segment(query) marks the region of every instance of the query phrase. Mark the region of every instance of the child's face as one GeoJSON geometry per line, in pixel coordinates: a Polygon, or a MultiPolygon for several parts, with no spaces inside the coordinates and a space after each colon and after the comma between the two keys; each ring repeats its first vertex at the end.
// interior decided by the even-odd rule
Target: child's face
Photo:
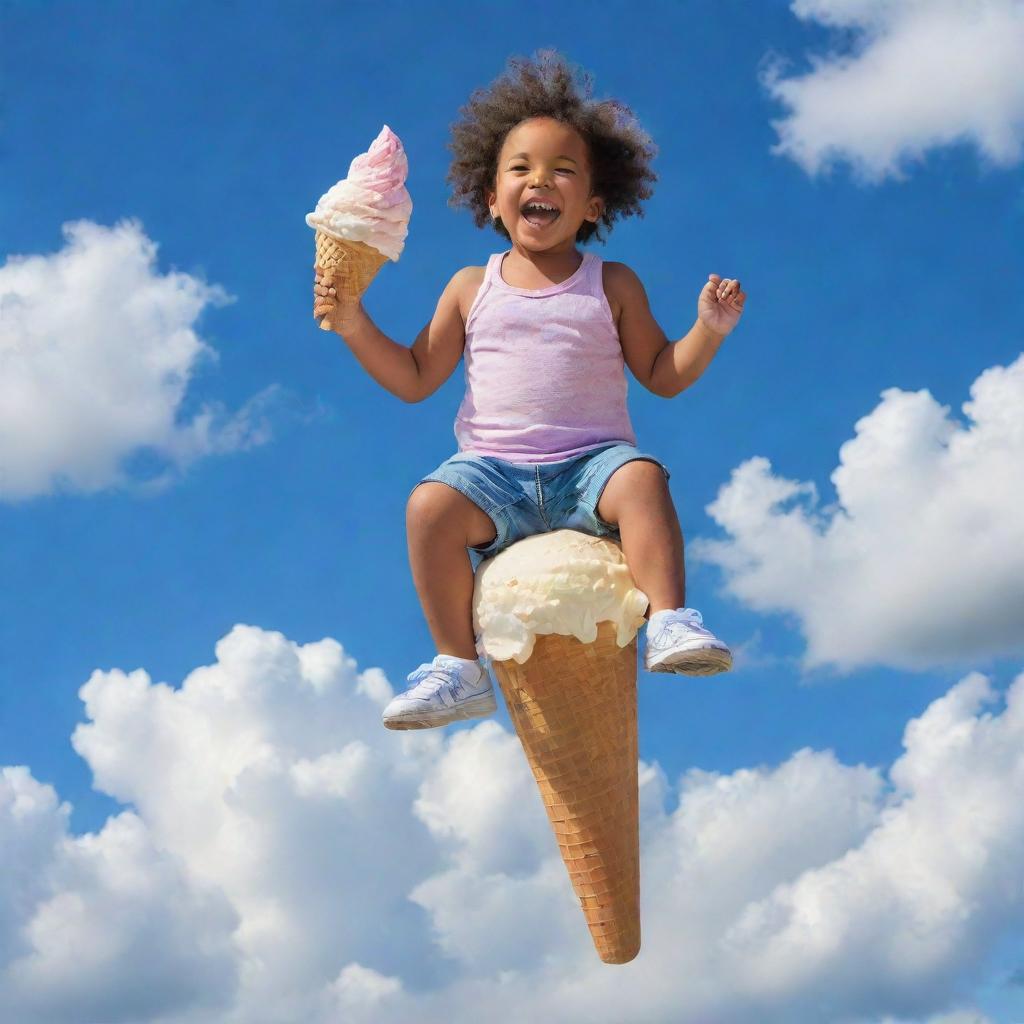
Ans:
{"type": "Polygon", "coordinates": [[[500,216],[514,243],[532,251],[549,253],[574,249],[577,230],[584,220],[597,221],[603,209],[603,199],[591,195],[592,181],[586,143],[574,129],[551,118],[543,117],[525,121],[515,127],[505,139],[499,156],[497,172],[497,192],[489,192],[487,197],[492,217],[500,216]],[[523,215],[522,208],[531,199],[542,200],[554,205],[560,212],[554,220],[540,225],[531,224],[523,215]]]}

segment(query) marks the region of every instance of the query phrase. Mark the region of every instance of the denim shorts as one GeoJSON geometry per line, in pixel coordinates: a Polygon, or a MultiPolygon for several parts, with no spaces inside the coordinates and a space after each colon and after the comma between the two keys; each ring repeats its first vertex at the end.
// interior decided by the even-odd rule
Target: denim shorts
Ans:
{"type": "Polygon", "coordinates": [[[534,464],[512,463],[495,457],[459,452],[445,460],[439,467],[416,483],[435,481],[447,484],[464,494],[487,513],[496,527],[496,536],[489,544],[468,547],[469,554],[478,556],[474,571],[482,560],[492,556],[527,536],[563,528],[574,529],[595,536],[609,536],[622,543],[618,528],[598,517],[596,509],[603,490],[614,471],[629,461],[640,459],[656,462],[669,480],[671,472],[658,459],[627,443],[612,442],[561,461],[534,464]]]}

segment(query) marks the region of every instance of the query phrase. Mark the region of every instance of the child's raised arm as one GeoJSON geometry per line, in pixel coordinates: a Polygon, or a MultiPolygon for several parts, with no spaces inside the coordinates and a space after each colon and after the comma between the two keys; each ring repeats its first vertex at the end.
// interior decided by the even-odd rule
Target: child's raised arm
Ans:
{"type": "Polygon", "coordinates": [[[418,391],[415,401],[420,401],[430,396],[445,383],[457,366],[463,354],[465,342],[465,325],[460,305],[460,298],[472,276],[472,268],[467,267],[457,272],[451,279],[441,295],[431,322],[422,330],[412,346],[412,353],[419,370],[418,391]]]}
{"type": "Polygon", "coordinates": [[[454,371],[463,352],[465,337],[459,297],[470,268],[464,268],[453,276],[442,293],[431,321],[425,326],[410,348],[395,342],[380,331],[361,304],[343,309],[339,306],[331,319],[333,328],[343,339],[366,371],[384,388],[404,401],[411,403],[420,401],[434,393],[454,371]]]}

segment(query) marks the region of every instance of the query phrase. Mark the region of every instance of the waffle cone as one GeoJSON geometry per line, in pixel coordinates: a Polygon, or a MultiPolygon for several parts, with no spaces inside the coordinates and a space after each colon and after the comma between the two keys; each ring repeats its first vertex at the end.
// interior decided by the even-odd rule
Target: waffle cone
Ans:
{"type": "Polygon", "coordinates": [[[531,656],[522,665],[511,659],[491,663],[540,792],[565,864],[599,956],[606,963],[626,963],[636,957],[640,947],[637,686],[637,640],[618,648],[615,627],[609,622],[599,622],[597,640],[586,645],[572,636],[553,634],[537,636],[531,656]]]}
{"type": "MultiPolygon", "coordinates": [[[[315,235],[316,254],[315,264],[322,271],[325,285],[335,287],[338,300],[358,301],[388,257],[375,248],[363,242],[339,240],[318,230],[315,235]]],[[[333,330],[328,315],[324,315],[318,322],[322,330],[333,330]]]]}

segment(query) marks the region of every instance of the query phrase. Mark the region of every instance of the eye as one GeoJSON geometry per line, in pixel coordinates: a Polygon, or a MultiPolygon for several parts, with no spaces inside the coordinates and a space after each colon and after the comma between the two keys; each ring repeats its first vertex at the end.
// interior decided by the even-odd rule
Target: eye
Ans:
{"type": "MultiPolygon", "coordinates": [[[[523,165],[517,165],[509,169],[513,171],[519,170],[523,170],[528,169],[523,165]]],[[[575,174],[575,172],[570,169],[566,168],[557,169],[563,173],[575,174]]]]}

